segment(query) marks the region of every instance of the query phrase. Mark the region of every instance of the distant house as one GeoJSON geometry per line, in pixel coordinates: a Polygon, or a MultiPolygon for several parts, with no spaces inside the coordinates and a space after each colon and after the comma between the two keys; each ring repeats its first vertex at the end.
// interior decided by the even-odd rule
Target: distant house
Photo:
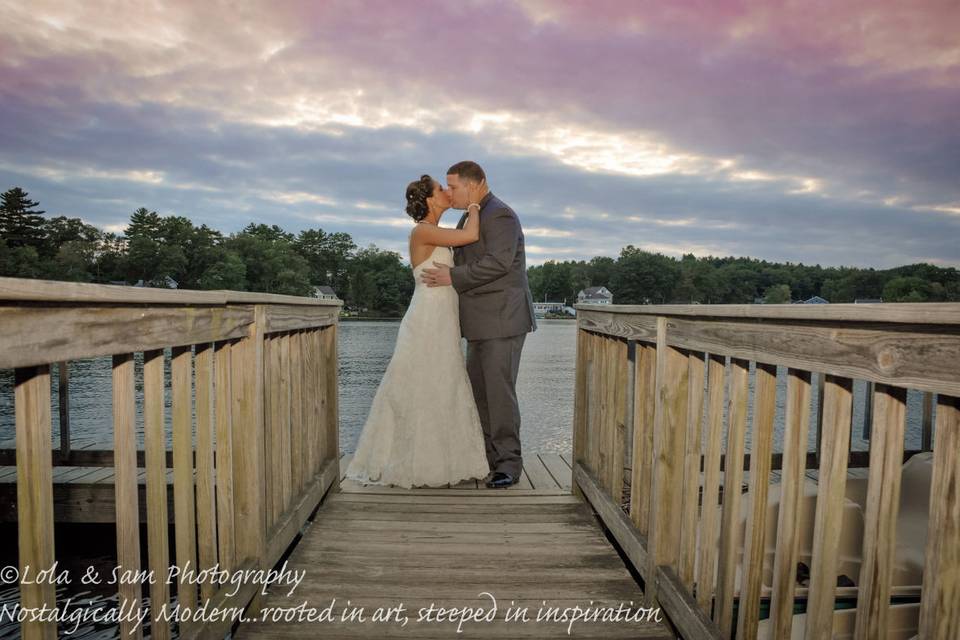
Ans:
{"type": "Polygon", "coordinates": [[[578,292],[577,299],[577,303],[598,304],[612,304],[613,299],[613,295],[605,286],[597,286],[593,287],[589,287],[578,292]]]}
{"type": "Polygon", "coordinates": [[[535,317],[542,317],[548,313],[555,313],[559,314],[564,312],[564,302],[548,302],[533,302],[535,317]]]}
{"type": "Polygon", "coordinates": [[[334,290],[331,287],[323,285],[325,286],[314,286],[314,297],[322,299],[337,299],[337,296],[334,290]]]}
{"type": "Polygon", "coordinates": [[[819,296],[814,296],[806,300],[794,301],[793,304],[828,304],[829,301],[819,296]]]}

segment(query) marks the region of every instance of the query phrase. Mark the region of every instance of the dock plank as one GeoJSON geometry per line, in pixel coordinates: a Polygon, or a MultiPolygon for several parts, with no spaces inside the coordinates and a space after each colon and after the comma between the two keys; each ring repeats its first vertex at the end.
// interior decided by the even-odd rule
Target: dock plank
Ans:
{"type": "MultiPolygon", "coordinates": [[[[474,509],[473,503],[460,498],[481,498],[488,505],[497,504],[504,508],[511,508],[522,505],[535,509],[537,504],[552,505],[565,504],[568,497],[576,503],[570,492],[570,467],[558,453],[528,454],[523,475],[518,483],[505,489],[490,489],[476,480],[468,480],[452,487],[425,488],[412,490],[374,485],[364,486],[343,478],[353,453],[344,453],[340,459],[341,488],[343,495],[372,496],[373,504],[380,500],[379,496],[391,496],[392,504],[401,505],[414,498],[429,497],[458,508],[474,509]]],[[[115,472],[113,466],[91,465],[53,466],[55,522],[112,522],[113,512],[115,472]]],[[[0,470],[0,498],[9,503],[7,509],[0,509],[0,521],[11,521],[15,519],[16,485],[16,465],[1,465],[0,470]]],[[[138,468],[138,481],[142,498],[146,482],[146,475],[143,468],[138,468]]],[[[165,473],[168,486],[173,486],[173,468],[167,468],[165,473]]],[[[99,446],[95,441],[77,443],[78,445],[99,446]]]]}
{"type": "Polygon", "coordinates": [[[567,635],[567,622],[535,620],[539,610],[551,607],[643,607],[643,593],[593,518],[591,509],[574,495],[536,495],[536,491],[447,489],[424,495],[416,490],[380,493],[343,491],[327,496],[288,559],[287,571],[305,571],[304,580],[290,596],[288,586],[272,588],[264,598],[263,607],[295,607],[301,604],[321,610],[333,604],[333,612],[340,613],[346,605],[364,607],[368,620],[323,622],[258,621],[241,624],[233,636],[239,640],[263,638],[447,638],[452,637],[475,638],[672,638],[665,625],[651,621],[575,622],[567,635]],[[429,606],[491,608],[495,597],[497,608],[491,621],[467,621],[458,633],[457,622],[417,621],[420,610],[429,606]],[[393,607],[403,604],[409,623],[373,622],[368,618],[378,607],[393,607]],[[528,622],[504,620],[510,606],[528,608],[528,622]]]}
{"type": "MultiPolygon", "coordinates": [[[[531,469],[525,467],[519,482],[506,488],[490,489],[477,479],[465,481],[453,486],[427,487],[408,489],[400,487],[371,484],[367,485],[345,478],[345,471],[353,453],[344,453],[340,459],[341,481],[341,491],[348,493],[394,494],[417,495],[448,495],[449,490],[453,489],[467,493],[494,493],[509,491],[511,495],[535,494],[540,495],[562,495],[569,494],[569,480],[566,487],[556,481],[539,458],[539,454],[532,454],[531,460],[537,460],[532,471],[537,479],[536,482],[530,475],[531,469]]],[[[557,467],[565,465],[557,456],[557,467]]],[[[562,478],[563,473],[559,472],[562,478]]]]}
{"type": "Polygon", "coordinates": [[[570,491],[572,484],[572,469],[568,461],[562,458],[560,454],[552,453],[542,453],[538,455],[561,490],[570,491]]]}
{"type": "Polygon", "coordinates": [[[528,474],[526,469],[522,469],[521,476],[515,484],[507,487],[507,490],[514,491],[533,490],[534,488],[528,474]]]}
{"type": "Polygon", "coordinates": [[[562,488],[554,479],[545,465],[539,453],[525,458],[524,469],[528,475],[533,488],[538,490],[545,489],[557,490],[562,488]]]}

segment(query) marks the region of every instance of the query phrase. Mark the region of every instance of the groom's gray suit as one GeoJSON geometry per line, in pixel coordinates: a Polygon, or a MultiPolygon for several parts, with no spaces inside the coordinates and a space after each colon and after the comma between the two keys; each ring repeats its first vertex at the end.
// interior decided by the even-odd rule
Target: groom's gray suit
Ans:
{"type": "MultiPolygon", "coordinates": [[[[526,333],[537,329],[526,272],[524,238],[519,219],[510,207],[488,192],[480,201],[480,237],[477,242],[454,249],[454,266],[450,272],[452,285],[459,294],[459,313],[462,336],[467,339],[467,368],[484,433],[487,457],[491,470],[505,472],[518,479],[523,466],[519,432],[521,419],[515,389],[521,353],[526,333]]],[[[462,228],[468,215],[464,213],[456,228],[462,228]]]]}

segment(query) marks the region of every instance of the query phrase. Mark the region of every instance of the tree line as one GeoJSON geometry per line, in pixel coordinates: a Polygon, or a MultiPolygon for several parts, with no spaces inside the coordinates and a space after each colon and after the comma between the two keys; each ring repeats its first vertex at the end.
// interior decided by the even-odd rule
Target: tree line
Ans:
{"type": "Polygon", "coordinates": [[[678,259],[628,246],[621,250],[618,258],[596,257],[588,261],[549,262],[528,269],[528,277],[534,298],[539,301],[575,302],[579,291],[589,286],[604,285],[613,293],[615,304],[700,304],[789,303],[819,296],[832,303],[849,303],[861,298],[887,302],[917,302],[960,301],[960,270],[921,263],[881,270],[870,268],[838,267],[771,262],[747,257],[698,257],[688,253],[678,259]]]}
{"type": "Polygon", "coordinates": [[[195,226],[186,216],[162,216],[143,207],[133,212],[123,233],[106,232],[77,218],[46,217],[27,193],[17,186],[0,195],[0,275],[96,283],[116,283],[160,287],[170,286],[169,277],[182,289],[221,289],[312,296],[316,286],[330,286],[344,302],[346,308],[366,315],[397,316],[404,312],[414,289],[412,271],[397,252],[380,250],[374,245],[359,248],[349,234],[310,229],[293,234],[276,225],[250,223],[240,231],[226,235],[205,225],[195,226]]]}
{"type": "MultiPolygon", "coordinates": [[[[83,282],[137,284],[166,288],[172,279],[180,289],[224,289],[312,296],[318,286],[330,286],[344,302],[345,309],[362,315],[398,317],[405,311],[415,286],[411,269],[402,255],[371,246],[359,247],[347,233],[309,229],[293,234],[275,225],[251,223],[238,232],[226,235],[205,225],[196,226],[184,216],[162,216],[143,207],[133,212],[123,233],[109,232],[67,216],[47,217],[26,191],[16,186],[0,195],[0,275],[83,282]]],[[[534,299],[575,303],[578,290],[603,284],[614,293],[615,304],[787,302],[819,295],[832,302],[850,302],[857,298],[881,298],[885,301],[960,301],[960,275],[956,269],[919,264],[884,270],[774,263],[748,258],[683,256],[680,260],[628,246],[622,249],[618,258],[598,257],[588,261],[547,262],[527,269],[534,299]]]]}

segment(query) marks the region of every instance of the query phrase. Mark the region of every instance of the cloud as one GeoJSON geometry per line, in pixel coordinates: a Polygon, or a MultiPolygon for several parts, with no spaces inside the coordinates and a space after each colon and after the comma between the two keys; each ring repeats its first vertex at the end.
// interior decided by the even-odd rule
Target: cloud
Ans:
{"type": "Polygon", "coordinates": [[[440,177],[455,160],[473,158],[486,166],[494,190],[518,210],[529,238],[529,263],[616,254],[627,243],[671,254],[732,254],[808,263],[886,266],[921,261],[960,266],[957,168],[960,164],[960,76],[959,13],[949,2],[855,3],[826,6],[741,2],[639,4],[616,2],[329,2],[319,3],[167,3],[138,7],[102,3],[0,2],[7,19],[0,29],[0,181],[25,187],[52,214],[75,215],[113,229],[137,206],[188,216],[229,233],[252,221],[278,224],[294,231],[315,225],[406,254],[402,190],[423,171],[440,177]]]}

